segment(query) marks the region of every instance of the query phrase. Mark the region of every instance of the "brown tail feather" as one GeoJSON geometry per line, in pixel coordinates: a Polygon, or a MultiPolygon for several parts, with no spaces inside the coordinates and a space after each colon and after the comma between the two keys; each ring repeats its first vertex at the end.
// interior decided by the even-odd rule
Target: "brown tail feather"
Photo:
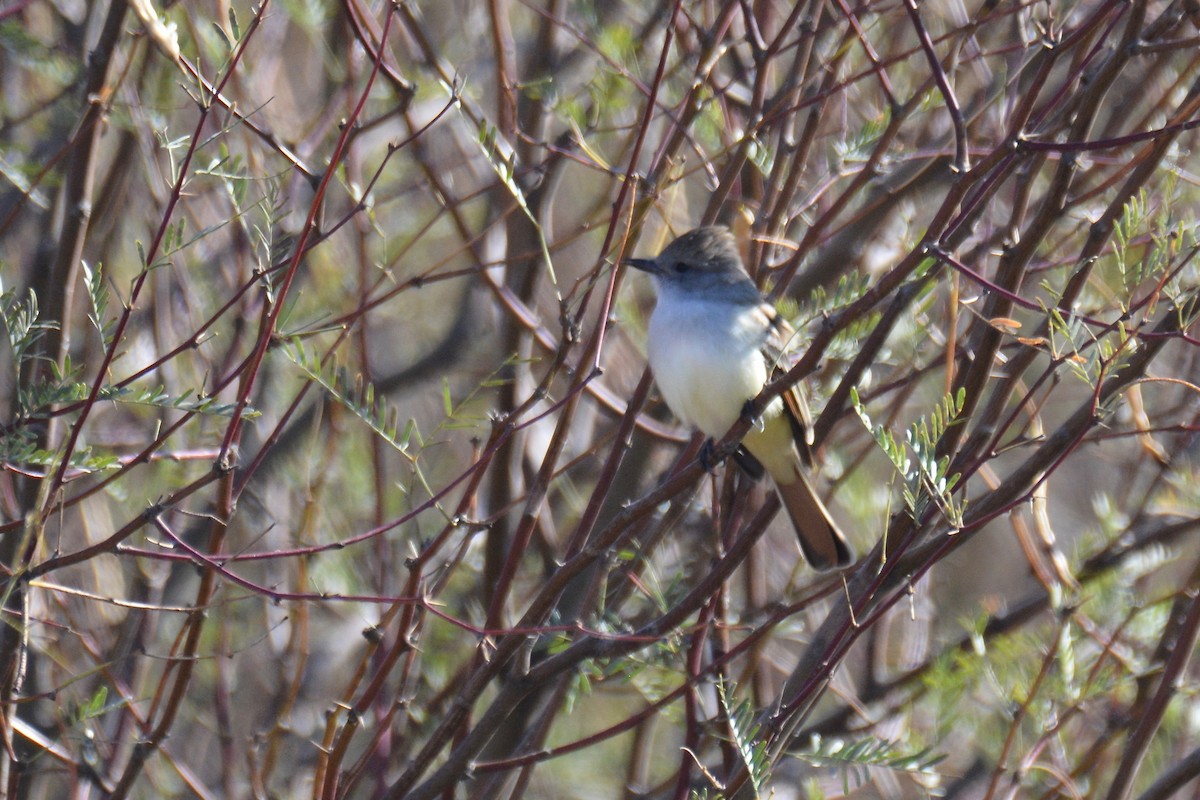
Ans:
{"type": "Polygon", "coordinates": [[[794,525],[804,557],[814,569],[823,570],[843,567],[853,562],[856,557],[806,475],[800,474],[794,482],[776,484],[782,501],[794,525]]]}

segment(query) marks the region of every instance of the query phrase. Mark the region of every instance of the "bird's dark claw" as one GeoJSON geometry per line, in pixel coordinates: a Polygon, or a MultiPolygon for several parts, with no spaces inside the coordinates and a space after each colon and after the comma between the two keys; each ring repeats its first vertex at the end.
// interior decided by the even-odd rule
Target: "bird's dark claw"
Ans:
{"type": "Polygon", "coordinates": [[[748,399],[743,405],[741,409],[741,416],[750,423],[754,423],[758,420],[760,412],[754,399],[748,399]]]}
{"type": "Polygon", "coordinates": [[[716,456],[714,439],[708,437],[701,447],[698,456],[699,461],[705,471],[711,474],[715,472],[715,468],[720,463],[716,456]]]}

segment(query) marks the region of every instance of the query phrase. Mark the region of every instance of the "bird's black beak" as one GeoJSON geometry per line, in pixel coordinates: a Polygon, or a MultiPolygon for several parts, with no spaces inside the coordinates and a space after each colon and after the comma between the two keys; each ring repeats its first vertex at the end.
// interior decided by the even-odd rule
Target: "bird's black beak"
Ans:
{"type": "Polygon", "coordinates": [[[623,260],[623,264],[653,275],[658,274],[659,270],[656,259],[628,258],[623,260]]]}

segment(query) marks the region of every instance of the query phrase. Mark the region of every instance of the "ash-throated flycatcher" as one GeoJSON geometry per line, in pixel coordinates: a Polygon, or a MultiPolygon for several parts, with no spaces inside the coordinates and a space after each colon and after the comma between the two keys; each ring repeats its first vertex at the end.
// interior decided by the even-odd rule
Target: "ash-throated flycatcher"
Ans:
{"type": "MultiPolygon", "coordinates": [[[[796,334],[792,328],[763,297],[743,267],[733,235],[724,227],[702,227],[687,232],[668,245],[656,259],[627,259],[624,263],[651,274],[658,297],[648,328],[648,360],[662,395],[678,418],[717,439],[729,431],[750,401],[760,393],[770,375],[785,369],[782,360],[796,334]]],[[[816,491],[806,471],[811,465],[811,426],[807,406],[795,387],[770,402],[743,439],[744,449],[771,475],[795,527],[804,556],[815,569],[842,567],[854,561],[853,553],[816,491]]]]}

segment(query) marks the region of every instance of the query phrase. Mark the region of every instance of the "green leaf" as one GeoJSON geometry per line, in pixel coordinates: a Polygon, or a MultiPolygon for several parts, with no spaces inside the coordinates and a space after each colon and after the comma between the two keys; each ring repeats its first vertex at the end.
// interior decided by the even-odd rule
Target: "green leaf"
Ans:
{"type": "Polygon", "coordinates": [[[903,496],[907,509],[914,520],[921,520],[930,502],[935,504],[947,520],[956,528],[961,527],[966,504],[955,500],[951,493],[958,484],[960,474],[949,475],[950,458],[936,458],[938,443],[949,428],[958,423],[958,417],[965,403],[965,390],[961,388],[955,393],[945,395],[928,415],[913,422],[904,434],[904,446],[899,445],[892,433],[881,425],[873,424],[856,390],[851,388],[851,402],[858,416],[903,481],[903,496]]]}
{"type": "Polygon", "coordinates": [[[397,438],[398,414],[381,400],[377,401],[373,384],[361,380],[361,376],[352,384],[344,370],[336,366],[329,368],[325,367],[317,356],[306,349],[300,337],[292,336],[281,350],[304,373],[307,378],[320,386],[329,396],[364,422],[374,433],[413,463],[415,459],[408,451],[410,443],[414,437],[420,438],[414,421],[410,419],[403,433],[397,438]]]}
{"type": "Polygon", "coordinates": [[[763,790],[770,778],[770,766],[766,751],[767,747],[766,742],[759,737],[760,727],[754,720],[753,712],[748,702],[744,700],[734,704],[732,696],[733,689],[727,690],[723,680],[718,680],[717,687],[718,695],[726,716],[733,741],[750,778],[756,798],[761,798],[763,790]]]}

